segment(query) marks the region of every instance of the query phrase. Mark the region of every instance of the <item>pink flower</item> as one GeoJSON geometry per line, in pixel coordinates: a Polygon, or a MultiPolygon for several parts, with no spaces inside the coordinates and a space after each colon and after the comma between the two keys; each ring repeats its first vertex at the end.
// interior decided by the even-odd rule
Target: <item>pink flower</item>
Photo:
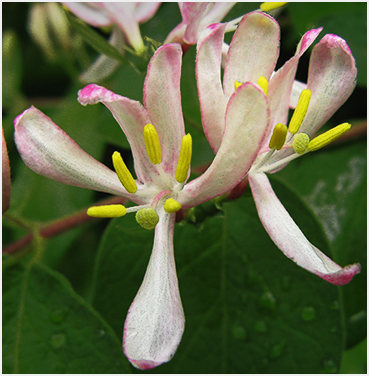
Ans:
{"type": "Polygon", "coordinates": [[[184,328],[184,315],[178,287],[173,250],[173,235],[176,209],[192,207],[227,192],[243,180],[256,158],[263,141],[269,118],[267,100],[262,90],[256,83],[248,82],[232,95],[224,111],[225,129],[222,142],[212,163],[206,172],[194,180],[187,182],[192,150],[191,135],[185,135],[181,104],[180,83],[182,52],[180,44],[168,44],[159,48],[150,61],[144,87],[144,104],[125,98],[97,85],[88,85],[79,92],[78,100],[84,105],[101,102],[110,110],[125,134],[131,146],[137,179],[135,181],[118,153],[113,153],[114,172],[97,161],[85,152],[62,130],[40,111],[33,107],[25,111],[15,119],[15,141],[21,157],[28,167],[40,174],[64,183],[120,195],[138,205],[127,208],[122,206],[92,207],[88,212],[91,216],[116,217],[136,211],[136,219],[145,228],[156,228],[152,253],[143,283],[129,310],[124,329],[123,345],[125,354],[133,365],[141,369],[152,368],[170,360],[179,345],[184,328]]]}
{"type": "MultiPolygon", "coordinates": [[[[263,12],[251,12],[244,17],[234,35],[230,45],[225,65],[223,83],[221,79],[222,46],[226,24],[215,24],[210,26],[201,34],[197,44],[197,79],[203,126],[209,142],[215,152],[223,146],[224,140],[223,136],[233,125],[225,122],[226,114],[229,103],[240,97],[239,92],[249,85],[254,84],[262,88],[268,103],[269,117],[264,140],[257,157],[247,174],[260,219],[271,238],[281,251],[300,266],[333,284],[342,285],[350,282],[354,275],[360,272],[360,264],[349,265],[343,268],[335,263],[308,241],[276,196],[265,173],[272,173],[279,170],[292,160],[307,152],[317,150],[333,140],[351,127],[345,123],[310,141],[317,131],[346,100],[354,89],[357,72],[354,59],[349,48],[344,40],[334,35],[326,35],[313,49],[310,61],[309,74],[307,85],[293,83],[299,59],[316,38],[322,29],[314,29],[307,32],[302,38],[293,57],[284,64],[278,71],[274,71],[279,52],[279,26],[273,18],[263,12]],[[295,120],[290,122],[288,130],[286,126],[289,108],[297,106],[295,120]],[[296,99],[296,90],[301,95],[298,106],[296,99]]],[[[242,111],[248,100],[238,101],[238,110],[242,111]]]]}

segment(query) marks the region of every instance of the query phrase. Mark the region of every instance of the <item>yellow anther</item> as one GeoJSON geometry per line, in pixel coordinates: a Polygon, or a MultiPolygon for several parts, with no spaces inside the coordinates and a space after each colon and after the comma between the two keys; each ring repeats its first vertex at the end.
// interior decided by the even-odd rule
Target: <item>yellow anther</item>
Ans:
{"type": "Polygon", "coordinates": [[[308,146],[310,140],[309,136],[305,133],[300,133],[296,135],[295,134],[293,141],[293,147],[296,153],[299,154],[303,154],[306,150],[308,146]]]}
{"type": "Polygon", "coordinates": [[[113,153],[112,158],[113,164],[118,177],[121,183],[124,187],[129,193],[135,193],[137,190],[137,185],[133,177],[124,162],[119,152],[117,152],[117,151],[113,153]]]}
{"type": "Polygon", "coordinates": [[[156,211],[152,208],[145,208],[138,210],[135,217],[137,222],[144,228],[148,230],[155,228],[155,227],[159,221],[159,217],[156,211]]]}
{"type": "Polygon", "coordinates": [[[285,142],[287,134],[287,126],[281,123],[278,123],[274,128],[273,133],[270,140],[269,147],[271,149],[275,149],[280,150],[283,146],[285,142]]]}
{"type": "Polygon", "coordinates": [[[116,205],[106,205],[96,206],[90,207],[87,211],[87,215],[98,218],[112,218],[121,217],[125,215],[127,211],[127,210],[124,206],[119,204],[114,204],[116,205]]]}
{"type": "Polygon", "coordinates": [[[292,135],[293,134],[297,133],[306,115],[308,108],[311,96],[311,90],[309,89],[305,89],[301,92],[298,103],[291,119],[289,126],[289,131],[292,135]]]}
{"type": "Polygon", "coordinates": [[[160,164],[162,159],[160,142],[158,134],[155,128],[152,124],[148,123],[150,124],[145,125],[143,133],[146,147],[147,153],[150,159],[153,164],[160,164]]]}
{"type": "Polygon", "coordinates": [[[176,180],[180,183],[184,183],[187,177],[191,161],[192,155],[192,138],[190,134],[186,134],[188,135],[183,136],[182,141],[179,157],[176,170],[176,180]]]}
{"type": "Polygon", "coordinates": [[[343,123],[333,128],[318,136],[309,142],[308,146],[308,150],[311,151],[315,151],[329,144],[338,138],[346,132],[351,128],[351,124],[347,123],[343,123]]]}
{"type": "Polygon", "coordinates": [[[265,2],[260,5],[260,10],[262,10],[264,12],[268,12],[271,10],[273,10],[283,6],[289,2],[265,2]]]}
{"type": "Polygon", "coordinates": [[[235,89],[236,91],[238,87],[242,85],[242,83],[238,81],[235,81],[234,85],[235,87],[235,89]]]}
{"type": "Polygon", "coordinates": [[[260,76],[257,83],[261,87],[264,92],[267,97],[268,95],[268,86],[269,82],[268,81],[264,76],[260,76]]]}
{"type": "Polygon", "coordinates": [[[176,212],[180,210],[182,206],[181,205],[179,202],[171,198],[167,199],[164,205],[164,210],[168,213],[172,213],[176,212]]]}

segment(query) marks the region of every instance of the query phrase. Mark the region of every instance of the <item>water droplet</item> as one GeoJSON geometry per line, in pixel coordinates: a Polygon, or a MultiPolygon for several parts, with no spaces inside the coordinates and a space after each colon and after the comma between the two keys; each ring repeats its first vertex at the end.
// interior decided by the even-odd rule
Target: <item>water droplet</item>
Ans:
{"type": "Polygon", "coordinates": [[[302,311],[301,312],[301,318],[305,321],[310,321],[314,319],[315,317],[315,309],[312,307],[303,307],[302,311]]]}
{"type": "Polygon", "coordinates": [[[326,360],[328,361],[324,361],[323,368],[319,371],[322,373],[336,373],[338,372],[338,368],[337,367],[332,360],[326,360]]]}
{"type": "Polygon", "coordinates": [[[234,325],[232,328],[232,333],[234,338],[238,339],[242,339],[242,340],[246,339],[246,331],[244,327],[239,325],[234,325]]]}
{"type": "Polygon", "coordinates": [[[265,322],[266,321],[257,321],[254,326],[254,330],[258,332],[266,332],[267,330],[267,326],[265,322]]]}
{"type": "Polygon", "coordinates": [[[331,333],[336,333],[337,331],[337,327],[332,327],[330,330],[331,333]]]}
{"type": "Polygon", "coordinates": [[[62,332],[58,332],[60,333],[55,333],[50,336],[49,341],[50,346],[55,349],[59,349],[60,348],[66,344],[67,338],[66,334],[62,332]]]}
{"type": "Polygon", "coordinates": [[[349,322],[351,324],[356,324],[361,321],[366,319],[367,316],[365,311],[363,310],[364,311],[359,311],[359,312],[351,316],[350,315],[349,322]]]}
{"type": "Polygon", "coordinates": [[[101,338],[105,336],[106,335],[106,331],[103,329],[98,329],[97,332],[97,337],[101,338]]]}
{"type": "Polygon", "coordinates": [[[52,323],[58,324],[62,322],[65,318],[69,312],[69,308],[65,307],[64,307],[50,313],[49,317],[52,323]]]}
{"type": "Polygon", "coordinates": [[[276,300],[270,291],[267,291],[262,294],[259,300],[259,305],[263,307],[267,308],[273,311],[276,309],[276,300]]]}
{"type": "Polygon", "coordinates": [[[285,340],[273,346],[270,351],[269,356],[271,359],[275,359],[281,356],[283,353],[286,346],[286,342],[285,340]]]}
{"type": "Polygon", "coordinates": [[[285,291],[289,291],[291,288],[291,278],[292,277],[284,275],[286,276],[283,276],[282,281],[282,289],[285,291]]]}
{"type": "Polygon", "coordinates": [[[339,308],[339,303],[336,299],[331,305],[330,308],[333,310],[338,310],[339,308]]]}

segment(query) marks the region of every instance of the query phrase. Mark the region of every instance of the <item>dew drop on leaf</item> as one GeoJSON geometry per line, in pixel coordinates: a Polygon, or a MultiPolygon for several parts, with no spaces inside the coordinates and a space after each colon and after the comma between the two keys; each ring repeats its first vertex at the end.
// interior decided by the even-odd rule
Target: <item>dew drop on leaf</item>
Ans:
{"type": "Polygon", "coordinates": [[[321,368],[321,373],[337,373],[338,371],[337,367],[332,360],[327,360],[325,361],[324,362],[322,370],[321,368]]]}
{"type": "Polygon", "coordinates": [[[303,307],[302,311],[301,312],[301,318],[305,321],[310,321],[314,319],[315,317],[315,309],[312,307],[303,307]]]}
{"type": "Polygon", "coordinates": [[[246,339],[246,331],[244,327],[239,325],[234,325],[232,328],[232,333],[234,338],[239,339],[246,339]]]}
{"type": "Polygon", "coordinates": [[[49,317],[51,322],[55,324],[58,324],[62,322],[65,318],[69,312],[69,308],[65,307],[64,307],[50,313],[49,317]]]}
{"type": "Polygon", "coordinates": [[[270,309],[270,310],[275,311],[276,307],[276,300],[275,298],[270,291],[265,291],[261,296],[259,300],[259,304],[262,308],[263,307],[270,309]]]}
{"type": "Polygon", "coordinates": [[[285,349],[286,345],[286,341],[283,341],[279,343],[274,345],[271,349],[269,355],[269,356],[271,359],[275,359],[281,356],[283,353],[285,349]]]}
{"type": "Polygon", "coordinates": [[[61,332],[57,333],[54,333],[50,336],[49,341],[50,346],[55,349],[58,349],[62,347],[66,344],[67,339],[67,335],[65,333],[61,332]]]}

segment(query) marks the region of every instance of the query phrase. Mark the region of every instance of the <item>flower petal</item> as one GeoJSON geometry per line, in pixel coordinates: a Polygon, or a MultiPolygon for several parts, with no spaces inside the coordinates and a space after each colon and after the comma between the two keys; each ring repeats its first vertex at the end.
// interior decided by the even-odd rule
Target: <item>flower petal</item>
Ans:
{"type": "Polygon", "coordinates": [[[126,136],[131,148],[134,160],[135,171],[139,180],[144,183],[148,183],[157,181],[159,176],[155,167],[151,162],[148,156],[145,145],[143,134],[143,129],[146,124],[150,123],[150,119],[146,111],[140,103],[114,93],[98,85],[91,84],[79,91],[78,96],[79,102],[84,105],[102,102],[110,111],[121,127],[126,136]]]}
{"type": "Polygon", "coordinates": [[[264,76],[268,81],[274,69],[279,53],[279,26],[275,19],[264,13],[256,11],[245,15],[234,34],[229,50],[228,62],[224,71],[224,91],[227,102],[234,91],[234,86],[235,80],[242,83],[248,81],[256,83],[260,76],[264,76]]]}
{"type": "Polygon", "coordinates": [[[135,12],[135,18],[139,23],[143,23],[147,21],[154,16],[154,15],[160,6],[162,2],[153,2],[149,1],[151,2],[138,2],[136,3],[135,12]]]}
{"type": "Polygon", "coordinates": [[[228,13],[231,9],[236,3],[237,2],[217,2],[210,4],[212,5],[210,9],[201,22],[200,28],[202,27],[206,27],[209,25],[213,23],[219,23],[228,13]]]}
{"type": "Polygon", "coordinates": [[[261,222],[271,238],[276,245],[287,257],[291,259],[297,264],[310,272],[335,285],[343,285],[349,283],[355,274],[359,273],[361,268],[359,264],[348,265],[344,269],[330,259],[316,247],[309,242],[276,196],[267,177],[264,173],[249,174],[249,182],[261,222]]]}
{"type": "Polygon", "coordinates": [[[2,129],[2,212],[3,214],[8,210],[10,206],[11,186],[10,167],[8,154],[7,147],[4,135],[4,131],[2,129]]]}
{"type": "Polygon", "coordinates": [[[115,173],[92,157],[84,151],[62,130],[45,115],[36,108],[32,106],[16,118],[14,122],[15,126],[15,141],[19,152],[25,164],[31,169],[39,174],[63,183],[76,186],[105,192],[122,196],[139,203],[143,201],[137,200],[135,195],[128,194],[121,184],[115,173]]]}
{"type": "Polygon", "coordinates": [[[165,171],[173,175],[175,170],[179,154],[182,138],[184,134],[184,124],[181,105],[180,83],[182,55],[182,50],[179,44],[167,44],[157,49],[149,64],[144,87],[144,104],[147,110],[152,123],[158,132],[162,148],[162,165],[165,171]]]}
{"type": "Polygon", "coordinates": [[[290,103],[291,93],[298,64],[300,58],[318,36],[322,29],[322,28],[311,30],[304,34],[298,45],[295,55],[289,60],[275,73],[270,81],[269,90],[269,100],[271,111],[271,127],[268,135],[266,139],[268,143],[274,127],[277,123],[287,124],[290,103]]]}
{"type": "Polygon", "coordinates": [[[249,82],[240,86],[230,99],[228,103],[225,119],[226,124],[223,139],[220,147],[212,163],[206,172],[196,179],[187,184],[179,194],[177,200],[181,203],[183,207],[192,207],[224,193],[230,190],[242,180],[249,170],[256,157],[265,136],[265,131],[269,121],[269,112],[267,104],[267,100],[263,91],[258,85],[249,82]]]}
{"type": "Polygon", "coordinates": [[[197,46],[196,69],[197,82],[200,105],[201,109],[202,123],[205,134],[214,152],[216,152],[220,146],[224,130],[226,105],[221,82],[221,69],[222,51],[224,35],[226,24],[213,24],[204,30],[200,35],[197,46]]]}
{"type": "Polygon", "coordinates": [[[335,35],[327,34],[322,39],[313,49],[310,60],[308,81],[307,83],[308,87],[312,92],[310,103],[305,120],[301,126],[300,131],[313,136],[317,131],[337,110],[347,99],[351,94],[356,84],[357,71],[354,58],[349,48],[343,39],[335,35]]]}
{"type": "Polygon", "coordinates": [[[184,2],[182,10],[182,14],[186,14],[185,18],[187,19],[187,25],[186,29],[183,40],[188,44],[196,44],[197,39],[199,31],[199,27],[202,20],[205,12],[209,4],[205,2],[184,2]]]}
{"type": "Polygon", "coordinates": [[[98,27],[107,26],[111,24],[112,22],[110,18],[101,5],[101,3],[88,2],[62,2],[62,4],[68,8],[72,12],[77,16],[89,24],[93,26],[98,27]]]}
{"type": "Polygon", "coordinates": [[[173,248],[173,238],[175,214],[167,214],[162,207],[158,212],[160,219],[155,229],[154,246],[143,282],[129,310],[124,327],[123,346],[125,354],[132,364],[139,369],[150,369],[170,360],[173,356],[180,342],[184,329],[185,319],[178,287],[173,248]]]}

